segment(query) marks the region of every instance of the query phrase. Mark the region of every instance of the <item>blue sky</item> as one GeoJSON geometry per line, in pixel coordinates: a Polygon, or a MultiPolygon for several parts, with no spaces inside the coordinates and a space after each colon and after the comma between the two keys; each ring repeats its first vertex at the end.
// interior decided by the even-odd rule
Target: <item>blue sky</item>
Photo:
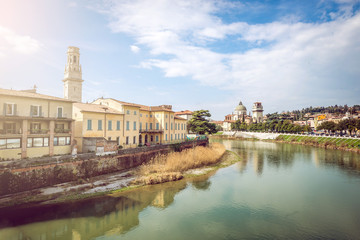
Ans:
{"type": "Polygon", "coordinates": [[[125,101],[149,105],[172,104],[174,110],[186,110],[209,109],[215,120],[222,120],[226,114],[230,114],[241,99],[250,111],[253,102],[262,101],[266,113],[297,109],[310,106],[323,106],[339,104],[360,105],[360,0],[244,1],[206,0],[130,0],[119,1],[21,0],[0,0],[0,88],[27,89],[36,84],[40,93],[63,97],[63,74],[68,46],[80,47],[84,83],[83,88],[83,100],[90,102],[99,97],[110,97],[125,101]]]}

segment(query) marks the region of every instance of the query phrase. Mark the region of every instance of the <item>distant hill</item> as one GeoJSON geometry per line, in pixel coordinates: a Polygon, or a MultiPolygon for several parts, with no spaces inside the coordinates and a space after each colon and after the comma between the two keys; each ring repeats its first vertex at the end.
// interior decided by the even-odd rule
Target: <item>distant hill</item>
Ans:
{"type": "Polygon", "coordinates": [[[276,113],[267,114],[268,120],[281,119],[303,120],[307,119],[308,118],[304,116],[307,114],[313,115],[314,114],[327,114],[325,113],[336,115],[342,115],[346,113],[346,112],[350,112],[350,114],[354,114],[358,112],[360,112],[360,105],[355,105],[351,107],[350,107],[346,105],[342,106],[343,105],[334,105],[336,106],[318,107],[312,107],[312,106],[299,110],[295,110],[284,113],[280,113],[274,112],[276,113]]]}

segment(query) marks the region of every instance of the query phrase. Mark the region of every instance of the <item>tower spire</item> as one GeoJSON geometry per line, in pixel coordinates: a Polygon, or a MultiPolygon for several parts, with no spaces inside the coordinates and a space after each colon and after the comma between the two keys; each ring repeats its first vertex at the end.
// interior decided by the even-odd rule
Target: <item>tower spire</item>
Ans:
{"type": "Polygon", "coordinates": [[[80,55],[79,48],[71,46],[69,46],[67,52],[67,61],[65,67],[63,83],[64,81],[64,98],[72,100],[77,102],[81,102],[82,100],[82,82],[84,81],[82,78],[82,71],[80,63],[80,55]]]}

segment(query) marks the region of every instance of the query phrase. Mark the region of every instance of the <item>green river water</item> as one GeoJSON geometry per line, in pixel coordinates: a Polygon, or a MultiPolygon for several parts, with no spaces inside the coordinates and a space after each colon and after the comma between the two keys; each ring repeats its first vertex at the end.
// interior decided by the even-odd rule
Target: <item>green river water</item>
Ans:
{"type": "Polygon", "coordinates": [[[89,239],[105,240],[110,239],[360,239],[360,154],[287,144],[230,140],[212,140],[222,142],[228,149],[237,153],[244,160],[211,174],[193,179],[145,187],[116,195],[57,205],[0,210],[0,240],[29,239],[33,240],[66,239],[80,240],[89,239]]]}

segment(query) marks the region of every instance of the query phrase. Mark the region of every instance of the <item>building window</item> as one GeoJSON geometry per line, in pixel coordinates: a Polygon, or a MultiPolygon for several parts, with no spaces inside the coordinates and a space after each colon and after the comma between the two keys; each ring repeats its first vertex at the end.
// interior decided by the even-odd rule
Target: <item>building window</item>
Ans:
{"type": "Polygon", "coordinates": [[[17,139],[0,139],[0,149],[5,149],[20,148],[21,146],[21,139],[19,138],[15,138],[17,139]]]}
{"type": "Polygon", "coordinates": [[[117,121],[117,128],[115,129],[120,130],[120,121],[117,121]]]}
{"type": "Polygon", "coordinates": [[[146,123],[146,130],[148,130],[148,123],[146,123]]]}
{"type": "Polygon", "coordinates": [[[153,140],[153,135],[150,136],[150,141],[153,142],[154,138],[153,140]]]}
{"type": "Polygon", "coordinates": [[[171,134],[171,142],[173,139],[173,134],[171,134]]]}
{"type": "Polygon", "coordinates": [[[159,123],[156,123],[156,130],[159,130],[159,123]]]}
{"type": "Polygon", "coordinates": [[[16,104],[8,103],[4,103],[4,115],[16,115],[16,110],[17,106],[16,104]]]}
{"type": "Polygon", "coordinates": [[[159,140],[158,136],[157,137],[157,134],[155,138],[157,143],[159,140]]]}
{"type": "Polygon", "coordinates": [[[92,121],[93,120],[89,119],[87,121],[87,130],[92,130],[92,121]]]}
{"type": "Polygon", "coordinates": [[[180,123],[176,124],[178,125],[178,130],[180,130],[180,123]]]}
{"type": "Polygon", "coordinates": [[[173,123],[171,123],[171,130],[173,130],[173,123]]]}
{"type": "Polygon", "coordinates": [[[128,110],[125,112],[129,115],[130,114],[130,110],[128,110]]]}
{"type": "Polygon", "coordinates": [[[168,130],[168,124],[166,122],[166,126],[165,124],[166,127],[166,130],[168,130]]]}
{"type": "Polygon", "coordinates": [[[183,130],[183,124],[181,124],[181,130],[183,130]]]}
{"type": "Polygon", "coordinates": [[[177,135],[175,133],[175,140],[177,140],[177,135]]]}
{"type": "Polygon", "coordinates": [[[133,124],[133,130],[136,130],[136,121],[134,121],[133,124]]]}
{"type": "Polygon", "coordinates": [[[111,137],[108,137],[108,141],[111,141],[111,137]]]}
{"type": "Polygon", "coordinates": [[[129,131],[130,130],[130,126],[129,128],[130,125],[130,122],[128,120],[126,123],[126,130],[129,131]]]}
{"type": "Polygon", "coordinates": [[[130,144],[129,143],[129,137],[127,135],[126,140],[126,145],[130,144]]]}
{"type": "Polygon", "coordinates": [[[63,107],[57,107],[57,118],[63,118],[63,107]]]}
{"type": "Polygon", "coordinates": [[[108,120],[108,130],[110,130],[111,132],[112,128],[112,121],[110,120],[108,120]]]}
{"type": "Polygon", "coordinates": [[[33,147],[48,147],[49,145],[49,138],[28,138],[27,141],[27,146],[28,148],[33,147]]]}
{"type": "Polygon", "coordinates": [[[134,136],[133,139],[133,144],[136,144],[136,136],[134,136]]]}
{"type": "Polygon", "coordinates": [[[54,137],[54,146],[61,146],[70,145],[71,139],[70,137],[54,137]]]}
{"type": "Polygon", "coordinates": [[[175,130],[177,130],[177,124],[175,122],[175,130]]]}
{"type": "Polygon", "coordinates": [[[156,114],[156,118],[159,118],[159,114],[156,114]]]}
{"type": "Polygon", "coordinates": [[[152,130],[152,123],[150,123],[150,130],[152,130]]]}
{"type": "Polygon", "coordinates": [[[140,117],[142,117],[142,114],[140,112],[140,117]]]}
{"type": "Polygon", "coordinates": [[[167,133],[165,136],[165,140],[167,141],[167,133]]]}
{"type": "Polygon", "coordinates": [[[98,120],[98,130],[102,130],[102,120],[98,120]]]}
{"type": "Polygon", "coordinates": [[[166,118],[168,118],[168,115],[165,115],[166,118]]]}
{"type": "Polygon", "coordinates": [[[152,118],[152,114],[150,114],[150,118],[152,118]]]}
{"type": "Polygon", "coordinates": [[[134,111],[134,115],[137,115],[137,111],[134,111]]]}
{"type": "Polygon", "coordinates": [[[41,112],[42,108],[41,106],[37,106],[31,105],[30,108],[30,116],[39,117],[41,116],[41,112]]]}
{"type": "Polygon", "coordinates": [[[142,123],[140,122],[139,130],[142,130],[142,123]]]}

